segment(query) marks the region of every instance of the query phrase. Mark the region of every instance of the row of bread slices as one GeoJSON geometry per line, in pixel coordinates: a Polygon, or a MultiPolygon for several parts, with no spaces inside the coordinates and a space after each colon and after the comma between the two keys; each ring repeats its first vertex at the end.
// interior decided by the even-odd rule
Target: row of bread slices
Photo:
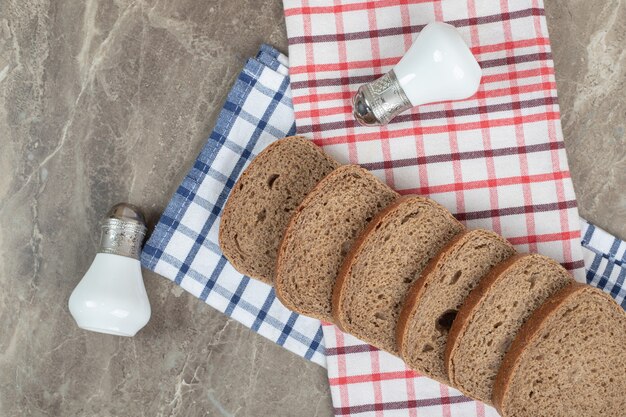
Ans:
{"type": "Polygon", "coordinates": [[[471,397],[495,405],[504,416],[626,415],[626,314],[610,297],[591,287],[574,283],[569,273],[555,261],[542,255],[519,255],[505,239],[487,230],[467,230],[443,207],[426,197],[399,195],[367,171],[355,165],[341,166],[309,141],[294,136],[277,141],[256,157],[235,185],[223,213],[220,228],[220,245],[225,255],[238,271],[274,285],[278,296],[285,306],[300,313],[337,324],[340,328],[377,347],[402,357],[408,366],[425,375],[456,388],[471,397]]]}

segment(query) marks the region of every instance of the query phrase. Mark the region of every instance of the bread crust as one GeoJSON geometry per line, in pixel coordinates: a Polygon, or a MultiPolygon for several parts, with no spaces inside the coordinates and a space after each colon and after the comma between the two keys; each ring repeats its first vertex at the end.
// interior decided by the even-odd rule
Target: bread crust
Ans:
{"type": "MultiPolygon", "coordinates": [[[[277,140],[265,148],[250,164],[244,171],[234,185],[223,209],[218,234],[218,242],[223,254],[233,266],[238,271],[244,274],[267,283],[272,283],[265,277],[259,276],[240,263],[238,259],[232,258],[228,252],[228,242],[226,240],[226,225],[230,222],[230,218],[234,215],[236,202],[239,191],[239,185],[250,175],[251,169],[264,161],[274,148],[278,146],[280,140],[277,140]]],[[[295,136],[284,139],[298,138],[302,138],[299,136],[295,136]]]]}
{"type": "Polygon", "coordinates": [[[459,311],[455,319],[449,332],[444,355],[444,365],[451,384],[466,395],[469,395],[459,385],[455,377],[454,370],[453,361],[459,339],[465,332],[473,316],[478,305],[487,294],[490,288],[498,282],[502,275],[518,261],[523,258],[532,255],[526,254],[515,254],[503,262],[495,266],[478,284],[468,296],[459,311]]]}
{"type": "MultiPolygon", "coordinates": [[[[400,197],[377,214],[358,237],[348,254],[344,259],[333,290],[332,315],[336,325],[341,329],[345,331],[345,323],[341,307],[344,295],[348,282],[347,278],[356,259],[361,252],[368,237],[380,224],[400,206],[407,201],[415,198],[426,199],[426,197],[415,195],[406,195],[400,197]]],[[[449,213],[447,209],[434,201],[430,200],[435,206],[449,213]]]]}
{"type": "MultiPolygon", "coordinates": [[[[284,292],[282,269],[284,265],[283,259],[286,251],[286,239],[291,236],[295,224],[305,206],[307,206],[325,186],[326,182],[345,171],[350,169],[355,165],[343,165],[334,170],[321,180],[303,200],[296,209],[292,215],[286,229],[280,244],[278,253],[274,279],[274,286],[277,297],[282,304],[292,311],[300,312],[297,306],[288,298],[284,292]]],[[[321,319],[319,316],[313,318],[321,319]]]]}
{"type": "Polygon", "coordinates": [[[231,217],[235,215],[236,211],[236,205],[238,201],[240,192],[239,185],[249,177],[251,172],[255,170],[258,165],[265,163],[272,153],[274,149],[281,145],[286,140],[295,140],[304,142],[309,144],[325,158],[339,166],[338,162],[334,161],[331,157],[324,153],[322,149],[314,145],[311,141],[300,135],[296,135],[277,140],[269,145],[252,160],[250,164],[244,171],[234,185],[223,209],[218,234],[218,242],[223,254],[234,267],[238,271],[251,277],[269,284],[273,284],[273,277],[268,277],[262,276],[249,269],[246,265],[230,255],[228,250],[229,244],[226,234],[226,228],[231,221],[231,217]]]}
{"type": "Polygon", "coordinates": [[[336,176],[341,175],[345,172],[356,169],[370,175],[371,173],[358,165],[344,165],[335,169],[320,181],[304,199],[293,213],[286,229],[280,245],[277,258],[276,271],[274,278],[274,286],[278,299],[288,308],[293,311],[324,321],[329,321],[330,317],[323,316],[309,312],[304,312],[287,297],[284,286],[284,279],[282,271],[284,264],[283,260],[286,250],[286,242],[293,232],[295,224],[304,208],[313,201],[326,185],[326,183],[336,176]]]}
{"type": "Polygon", "coordinates": [[[356,257],[360,252],[368,234],[380,224],[385,217],[405,201],[412,197],[410,196],[401,196],[378,213],[374,217],[366,226],[362,232],[357,238],[345,258],[341,266],[333,289],[332,306],[332,315],[335,324],[343,331],[345,331],[344,325],[340,311],[340,305],[345,287],[347,283],[347,275],[356,257]]]}
{"type": "Polygon", "coordinates": [[[520,364],[521,357],[527,346],[534,342],[543,329],[551,315],[572,297],[581,292],[590,292],[606,298],[611,301],[611,305],[621,314],[625,314],[619,305],[607,294],[589,285],[573,282],[551,297],[533,313],[520,330],[516,336],[504,358],[501,366],[496,377],[493,393],[493,403],[500,414],[503,414],[502,406],[503,402],[509,391],[509,387],[513,374],[520,364]]]}
{"type": "MultiPolygon", "coordinates": [[[[425,269],[408,293],[403,306],[396,331],[397,348],[403,358],[405,354],[405,344],[410,322],[420,304],[426,290],[426,286],[431,280],[431,276],[435,271],[440,263],[445,262],[457,245],[461,243],[466,239],[470,237],[471,233],[481,231],[481,229],[475,229],[471,230],[465,230],[459,233],[430,261],[425,269]]],[[[510,248],[514,250],[512,245],[506,239],[499,235],[495,235],[504,242],[508,244],[510,248]]],[[[439,380],[439,382],[446,384],[451,384],[449,380],[439,380]]],[[[480,280],[486,278],[490,271],[480,280]]],[[[504,262],[515,255],[515,254],[503,261],[504,262]]],[[[433,376],[429,375],[429,377],[436,379],[433,376]]],[[[492,269],[499,265],[498,263],[492,269]]]]}
{"type": "Polygon", "coordinates": [[[412,286],[406,297],[401,311],[396,329],[396,336],[397,348],[401,355],[404,356],[404,341],[408,328],[408,324],[415,311],[424,292],[426,283],[429,282],[428,278],[435,270],[438,264],[447,258],[455,245],[467,237],[470,230],[464,230],[460,232],[429,262],[420,276],[412,286]]]}

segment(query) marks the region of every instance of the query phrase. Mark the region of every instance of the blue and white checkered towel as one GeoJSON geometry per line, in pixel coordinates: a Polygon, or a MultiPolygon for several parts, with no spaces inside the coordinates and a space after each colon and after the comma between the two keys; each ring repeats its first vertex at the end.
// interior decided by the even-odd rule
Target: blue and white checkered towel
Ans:
{"type": "MultiPolygon", "coordinates": [[[[223,257],[218,245],[218,234],[220,214],[232,187],[251,159],[276,139],[294,134],[295,125],[289,85],[287,56],[264,44],[255,59],[249,59],[227,98],[214,129],[197,160],[172,198],[145,247],[141,259],[143,266],[173,281],[208,304],[278,344],[305,358],[325,366],[324,346],[320,321],[293,313],[280,304],[270,286],[240,274],[223,257]]],[[[626,309],[626,243],[581,219],[583,251],[588,282],[610,293],[626,309]]]]}
{"type": "Polygon", "coordinates": [[[581,218],[581,243],[583,247],[583,252],[586,274],[587,283],[602,289],[609,294],[626,310],[626,242],[619,239],[581,218]]]}
{"type": "Polygon", "coordinates": [[[326,362],[322,342],[322,331],[318,321],[289,311],[277,300],[272,287],[238,273],[223,257],[218,245],[218,235],[220,214],[232,187],[251,159],[276,139],[295,134],[295,128],[286,57],[270,47],[264,45],[255,59],[249,59],[228,96],[213,131],[193,166],[172,198],[144,249],[141,258],[143,266],[172,280],[213,307],[226,314],[276,343],[306,358],[324,366],[326,362]]]}

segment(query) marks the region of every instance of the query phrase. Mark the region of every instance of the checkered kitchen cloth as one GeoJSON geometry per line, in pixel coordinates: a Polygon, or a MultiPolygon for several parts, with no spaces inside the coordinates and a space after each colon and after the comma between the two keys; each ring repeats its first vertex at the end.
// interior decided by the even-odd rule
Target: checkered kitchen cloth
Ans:
{"type": "Polygon", "coordinates": [[[220,214],[231,189],[238,177],[252,159],[269,144],[278,138],[294,134],[295,126],[285,57],[272,48],[263,45],[256,59],[248,60],[229,94],[216,123],[215,128],[194,164],[175,193],[143,250],[141,261],[144,267],[168,278],[208,304],[276,343],[325,367],[322,332],[318,321],[289,311],[278,302],[273,289],[268,285],[239,274],[222,255],[218,245],[218,235],[220,214]]]}
{"type": "MultiPolygon", "coordinates": [[[[585,279],[580,239],[580,224],[562,136],[553,64],[542,0],[402,0],[380,1],[346,0],[284,0],[289,46],[291,85],[298,133],[309,135],[329,153],[341,161],[362,164],[400,192],[427,195],[443,204],[468,226],[491,229],[506,237],[522,252],[537,252],[556,258],[581,281],[585,279]],[[433,21],[445,21],[455,26],[471,48],[484,72],[478,93],[467,100],[421,106],[394,119],[388,126],[377,128],[358,126],[351,114],[351,98],[362,83],[371,81],[391,69],[410,46],[424,25],[433,21]]],[[[367,416],[496,416],[494,409],[464,397],[457,391],[411,372],[401,361],[341,332],[333,326],[324,325],[324,336],[327,353],[327,365],[336,414],[367,416]]]]}
{"type": "MultiPolygon", "coordinates": [[[[226,197],[248,160],[269,143],[294,131],[294,118],[287,76],[287,58],[265,45],[257,58],[248,61],[228,97],[215,129],[191,170],[172,198],[144,249],[142,265],[174,281],[192,294],[264,336],[296,353],[326,367],[322,330],[318,321],[291,313],[278,302],[269,286],[239,274],[222,258],[217,242],[217,231],[220,213],[226,197]]],[[[383,407],[387,416],[395,408],[401,413],[407,407],[419,408],[419,416],[436,415],[441,405],[441,387],[424,378],[412,379],[414,375],[398,359],[388,355],[375,363],[372,347],[337,331],[334,326],[324,325],[327,343],[329,381],[337,415],[368,415],[383,407]],[[383,402],[376,403],[376,390],[383,396],[383,402]],[[378,381],[384,381],[381,389],[374,389],[378,381]],[[400,389],[394,389],[395,384],[402,384],[400,389]]],[[[624,265],[626,244],[603,231],[582,221],[585,262],[588,271],[587,280],[609,292],[626,308],[624,284],[626,272],[624,265]]],[[[465,406],[472,404],[462,397],[448,397],[465,406]]]]}
{"type": "Polygon", "coordinates": [[[339,161],[361,164],[402,194],[413,193],[429,196],[445,206],[469,227],[491,229],[504,236],[522,252],[538,252],[558,260],[582,281],[584,276],[576,201],[568,167],[562,134],[553,64],[542,0],[400,0],[378,1],[348,0],[284,0],[289,49],[291,86],[298,133],[309,136],[339,161]],[[411,45],[424,25],[433,21],[445,21],[456,26],[484,70],[479,92],[467,100],[419,106],[395,118],[389,125],[380,128],[358,126],[351,113],[351,99],[360,85],[373,80],[391,69],[411,45]]]}

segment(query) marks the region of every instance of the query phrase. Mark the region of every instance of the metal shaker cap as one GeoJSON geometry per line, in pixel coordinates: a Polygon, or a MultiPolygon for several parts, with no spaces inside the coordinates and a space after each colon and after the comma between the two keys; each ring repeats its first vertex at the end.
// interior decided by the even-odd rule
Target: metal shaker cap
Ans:
{"type": "Polygon", "coordinates": [[[384,125],[388,123],[397,115],[412,107],[412,105],[398,81],[393,69],[379,78],[371,82],[360,86],[353,100],[353,114],[356,120],[363,126],[369,126],[384,125]]]}
{"type": "Polygon", "coordinates": [[[101,224],[101,236],[99,252],[113,254],[132,258],[139,259],[142,245],[146,232],[146,226],[144,217],[140,209],[133,205],[125,203],[120,203],[113,206],[108,212],[106,217],[101,224]]]}

